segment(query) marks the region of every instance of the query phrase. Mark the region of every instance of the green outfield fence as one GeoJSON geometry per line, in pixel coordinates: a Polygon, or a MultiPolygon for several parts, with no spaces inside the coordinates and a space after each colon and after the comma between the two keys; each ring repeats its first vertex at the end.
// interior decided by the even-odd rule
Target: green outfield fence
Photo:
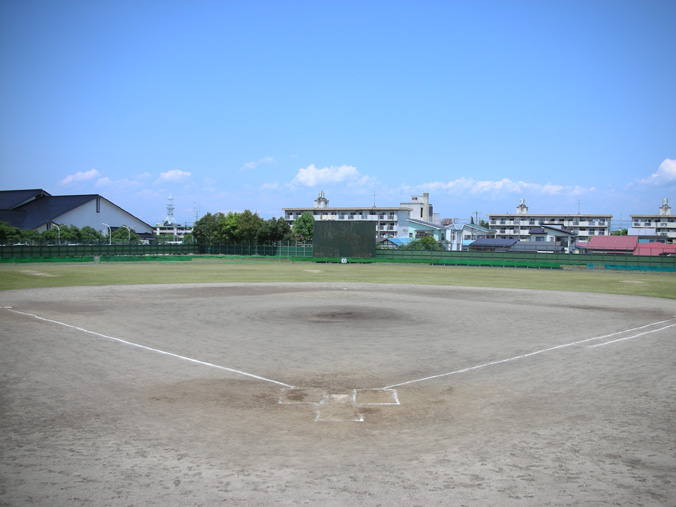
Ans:
{"type": "Polygon", "coordinates": [[[121,260],[144,260],[142,258],[187,256],[184,260],[188,260],[190,256],[205,255],[250,256],[270,256],[288,258],[311,258],[313,254],[312,245],[289,243],[273,245],[97,245],[7,246],[0,246],[0,261],[6,262],[37,262],[44,261],[48,259],[55,261],[69,259],[76,261],[110,260],[114,259],[121,260]]]}
{"type": "Polygon", "coordinates": [[[187,261],[197,258],[214,258],[218,256],[243,259],[249,257],[256,257],[305,260],[319,262],[377,263],[422,264],[457,266],[473,266],[554,269],[601,270],[676,273],[676,256],[639,256],[620,254],[557,254],[514,252],[472,252],[376,250],[373,258],[314,258],[312,245],[287,243],[274,245],[66,245],[58,246],[0,246],[0,261],[5,263],[20,262],[58,262],[187,261]]]}
{"type": "Polygon", "coordinates": [[[558,254],[515,252],[464,252],[430,251],[377,250],[374,262],[420,263],[440,265],[514,267],[552,269],[563,269],[567,267],[590,270],[619,270],[632,268],[633,271],[649,271],[676,272],[676,257],[660,256],[638,256],[622,254],[558,254]]]}

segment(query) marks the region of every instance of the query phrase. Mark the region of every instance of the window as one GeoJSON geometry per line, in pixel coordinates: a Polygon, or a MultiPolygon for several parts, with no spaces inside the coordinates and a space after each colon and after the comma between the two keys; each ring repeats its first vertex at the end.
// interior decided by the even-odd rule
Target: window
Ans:
{"type": "Polygon", "coordinates": [[[100,201],[100,197],[97,197],[96,202],[96,213],[100,213],[100,206],[101,202],[100,201]]]}

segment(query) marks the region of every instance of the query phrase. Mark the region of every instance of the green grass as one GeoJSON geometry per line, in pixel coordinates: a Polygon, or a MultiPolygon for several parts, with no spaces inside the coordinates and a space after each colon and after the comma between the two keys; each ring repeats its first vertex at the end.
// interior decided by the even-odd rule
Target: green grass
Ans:
{"type": "Polygon", "coordinates": [[[0,290],[49,287],[135,284],[255,282],[343,282],[416,284],[536,289],[623,294],[676,299],[676,276],[668,274],[649,274],[525,269],[376,264],[329,264],[306,262],[289,262],[285,259],[267,260],[250,258],[231,260],[195,260],[188,262],[157,262],[81,264],[38,263],[30,264],[0,264],[0,290]]]}

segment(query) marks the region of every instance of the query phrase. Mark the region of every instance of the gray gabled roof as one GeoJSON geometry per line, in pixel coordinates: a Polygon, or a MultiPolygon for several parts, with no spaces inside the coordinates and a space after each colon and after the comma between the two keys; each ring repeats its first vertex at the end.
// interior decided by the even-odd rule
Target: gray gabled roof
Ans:
{"type": "Polygon", "coordinates": [[[438,230],[444,230],[445,226],[440,225],[442,224],[438,224],[427,222],[422,220],[409,218],[407,222],[412,223],[438,230]]]}
{"type": "Polygon", "coordinates": [[[33,229],[55,220],[62,215],[89,202],[98,198],[97,194],[89,195],[53,196],[41,197],[16,208],[12,211],[25,211],[27,215],[23,223],[22,229],[33,229]]]}
{"type": "Polygon", "coordinates": [[[488,248],[490,247],[505,248],[509,248],[519,241],[515,239],[506,239],[482,238],[478,239],[470,244],[471,247],[484,247],[488,248]]]}
{"type": "Polygon", "coordinates": [[[546,234],[550,231],[564,235],[573,236],[574,234],[568,229],[562,226],[561,227],[555,226],[551,226],[543,224],[539,226],[533,227],[529,230],[529,234],[533,235],[534,234],[546,234]]]}
{"type": "MultiPolygon", "coordinates": [[[[62,215],[96,199],[102,199],[132,216],[144,224],[144,222],[98,194],[53,196],[43,190],[18,190],[14,191],[0,191],[0,221],[4,221],[15,227],[22,229],[35,229],[47,223],[57,221],[62,215]]],[[[151,229],[150,225],[146,224],[151,229]]]]}
{"type": "Polygon", "coordinates": [[[12,210],[31,201],[44,196],[50,196],[51,194],[41,189],[27,189],[25,190],[12,190],[0,191],[0,210],[7,211],[12,210]]]}
{"type": "Polygon", "coordinates": [[[519,241],[511,247],[510,251],[519,252],[563,252],[564,250],[563,246],[553,242],[537,241],[519,241]]]}

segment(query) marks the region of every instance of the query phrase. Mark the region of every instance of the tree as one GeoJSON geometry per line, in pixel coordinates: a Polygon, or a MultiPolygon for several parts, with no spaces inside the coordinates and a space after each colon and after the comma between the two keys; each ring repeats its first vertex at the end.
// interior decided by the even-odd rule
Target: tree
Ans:
{"type": "Polygon", "coordinates": [[[620,229],[613,232],[612,235],[619,236],[624,236],[628,235],[628,229],[620,229]]]}
{"type": "Polygon", "coordinates": [[[81,242],[82,235],[80,230],[77,226],[73,225],[60,225],[61,229],[60,237],[62,243],[69,244],[76,244],[81,242]]]}
{"type": "Polygon", "coordinates": [[[236,241],[243,244],[255,244],[259,231],[263,225],[263,221],[257,213],[253,213],[249,210],[245,210],[244,212],[236,215],[236,241]]]}
{"type": "Polygon", "coordinates": [[[21,241],[21,230],[17,228],[12,226],[6,222],[0,222],[0,244],[7,245],[12,245],[17,243],[21,241]]]}
{"type": "Polygon", "coordinates": [[[112,242],[119,244],[137,244],[141,237],[137,234],[133,228],[129,228],[129,230],[123,226],[120,226],[117,230],[112,233],[112,242]]]}
{"type": "Polygon", "coordinates": [[[490,225],[489,222],[482,219],[481,219],[479,223],[479,226],[484,228],[486,229],[490,229],[490,225]]]}
{"type": "Polygon", "coordinates": [[[58,231],[57,227],[52,227],[40,233],[41,238],[41,242],[47,244],[57,244],[60,235],[58,231]]]}
{"type": "Polygon", "coordinates": [[[272,218],[264,222],[258,232],[258,236],[257,240],[258,244],[272,244],[281,241],[292,239],[291,228],[284,218],[277,218],[279,219],[272,218]]]}
{"type": "Polygon", "coordinates": [[[20,241],[25,244],[34,245],[41,244],[44,242],[42,236],[37,230],[33,229],[25,229],[21,231],[21,237],[20,241]]]}
{"type": "Polygon", "coordinates": [[[424,236],[423,238],[409,242],[406,246],[401,249],[408,250],[421,250],[436,251],[443,250],[443,247],[440,242],[436,241],[433,236],[424,236]]]}
{"type": "Polygon", "coordinates": [[[217,230],[217,224],[219,217],[223,217],[223,213],[217,213],[214,215],[208,213],[193,224],[193,235],[199,244],[214,244],[215,242],[217,230]]]}
{"type": "Polygon", "coordinates": [[[89,226],[84,226],[80,231],[80,239],[82,243],[87,244],[93,244],[100,243],[104,238],[103,234],[99,231],[89,226]]]}
{"type": "Polygon", "coordinates": [[[306,211],[302,213],[300,217],[296,219],[293,228],[293,232],[295,237],[297,241],[308,242],[312,241],[313,237],[314,223],[314,218],[312,214],[306,211]]]}
{"type": "Polygon", "coordinates": [[[220,244],[238,243],[238,213],[232,212],[228,212],[226,216],[221,213],[217,222],[216,242],[220,244]]]}

